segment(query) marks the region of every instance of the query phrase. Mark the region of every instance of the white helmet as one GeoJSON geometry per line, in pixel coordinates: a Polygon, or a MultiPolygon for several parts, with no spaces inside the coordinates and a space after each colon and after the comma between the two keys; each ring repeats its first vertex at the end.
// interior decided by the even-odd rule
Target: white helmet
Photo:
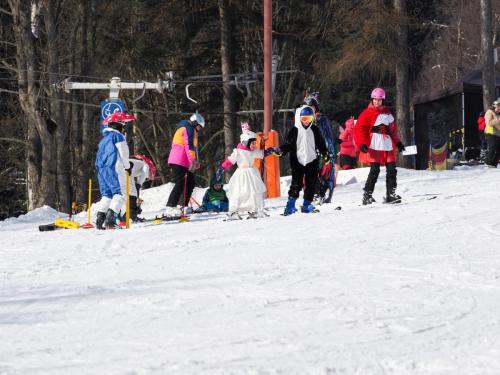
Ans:
{"type": "Polygon", "coordinates": [[[197,111],[191,115],[190,120],[191,122],[195,122],[203,128],[205,125],[205,120],[201,114],[200,115],[197,111]]]}
{"type": "Polygon", "coordinates": [[[247,144],[249,140],[254,139],[256,140],[257,136],[256,135],[253,131],[244,131],[240,136],[240,142],[245,145],[248,146],[247,144]]]}

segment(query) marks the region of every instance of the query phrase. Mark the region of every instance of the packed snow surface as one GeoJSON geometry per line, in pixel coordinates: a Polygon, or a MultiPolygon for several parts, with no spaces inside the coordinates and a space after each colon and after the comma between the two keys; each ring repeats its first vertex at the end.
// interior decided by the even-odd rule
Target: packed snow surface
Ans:
{"type": "MultiPolygon", "coordinates": [[[[381,172],[374,196],[378,203],[364,208],[360,203],[368,169],[340,172],[333,204],[320,206],[321,213],[281,216],[290,178],[282,178],[282,198],[267,200],[269,218],[225,222],[223,214],[193,216],[189,223],[172,222],[156,225],[137,224],[128,230],[102,231],[78,229],[39,233],[37,225],[50,223],[59,213],[46,207],[19,218],[0,222],[0,275],[0,374],[399,374],[500,374],[500,169],[466,168],[442,172],[398,170],[398,192],[406,199],[402,205],[385,205],[380,202],[385,192],[385,171],[381,172]]],[[[171,185],[144,190],[144,216],[152,217],[164,208],[171,185]]],[[[201,199],[204,190],[198,189],[194,198],[201,199]]],[[[76,218],[83,223],[87,220],[84,212],[76,218]]]]}

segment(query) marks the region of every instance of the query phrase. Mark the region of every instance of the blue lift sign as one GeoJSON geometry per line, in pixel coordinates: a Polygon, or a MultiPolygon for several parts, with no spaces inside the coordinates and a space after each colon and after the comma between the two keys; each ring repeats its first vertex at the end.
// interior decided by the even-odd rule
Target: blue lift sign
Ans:
{"type": "Polygon", "coordinates": [[[107,116],[116,112],[120,112],[120,113],[125,111],[125,105],[123,101],[119,100],[104,100],[100,102],[100,127],[101,135],[105,126],[101,123],[107,116]]]}

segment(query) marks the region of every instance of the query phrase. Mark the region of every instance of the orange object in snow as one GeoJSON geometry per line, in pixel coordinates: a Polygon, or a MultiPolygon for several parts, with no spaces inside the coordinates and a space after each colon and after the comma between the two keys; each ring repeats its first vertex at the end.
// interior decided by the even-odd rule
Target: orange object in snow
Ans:
{"type": "MultiPolygon", "coordinates": [[[[280,166],[279,157],[275,155],[270,155],[265,158],[264,162],[260,159],[255,160],[254,164],[261,173],[262,176],[267,189],[267,198],[275,198],[281,196],[280,189],[280,166]],[[262,166],[264,166],[264,171],[262,171],[262,166]]],[[[279,147],[279,135],[275,130],[271,130],[266,137],[261,133],[257,133],[257,149],[264,149],[271,147],[279,147]]]]}

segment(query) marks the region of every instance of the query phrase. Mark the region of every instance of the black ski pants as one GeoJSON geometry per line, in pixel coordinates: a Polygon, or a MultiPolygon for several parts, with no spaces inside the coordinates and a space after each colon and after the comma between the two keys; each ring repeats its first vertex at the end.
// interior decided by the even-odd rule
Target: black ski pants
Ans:
{"type": "Polygon", "coordinates": [[[186,207],[190,200],[192,192],[194,188],[195,184],[194,178],[194,174],[188,170],[188,168],[179,165],[171,164],[170,165],[172,172],[171,181],[175,184],[170,194],[167,204],[168,207],[176,207],[178,203],[186,207]],[[186,189],[185,198],[184,202],[180,201],[184,198],[184,179],[186,175],[186,189]]]}
{"type": "MultiPolygon", "coordinates": [[[[386,163],[386,184],[387,194],[395,192],[397,185],[397,174],[396,163],[386,163]]],[[[370,168],[369,174],[366,182],[364,190],[372,195],[380,172],[380,163],[371,163],[370,168]]]]}
{"type": "Polygon", "coordinates": [[[487,148],[487,154],[485,158],[485,164],[492,166],[496,166],[498,160],[499,142],[500,138],[498,136],[491,134],[486,134],[487,148]]]}
{"type": "Polygon", "coordinates": [[[288,196],[297,199],[301,190],[304,186],[304,200],[312,201],[314,197],[315,190],[318,180],[318,159],[316,159],[305,166],[304,166],[297,162],[291,162],[292,180],[288,194],[288,196]],[[305,188],[304,185],[304,179],[305,181],[305,188]]]}

